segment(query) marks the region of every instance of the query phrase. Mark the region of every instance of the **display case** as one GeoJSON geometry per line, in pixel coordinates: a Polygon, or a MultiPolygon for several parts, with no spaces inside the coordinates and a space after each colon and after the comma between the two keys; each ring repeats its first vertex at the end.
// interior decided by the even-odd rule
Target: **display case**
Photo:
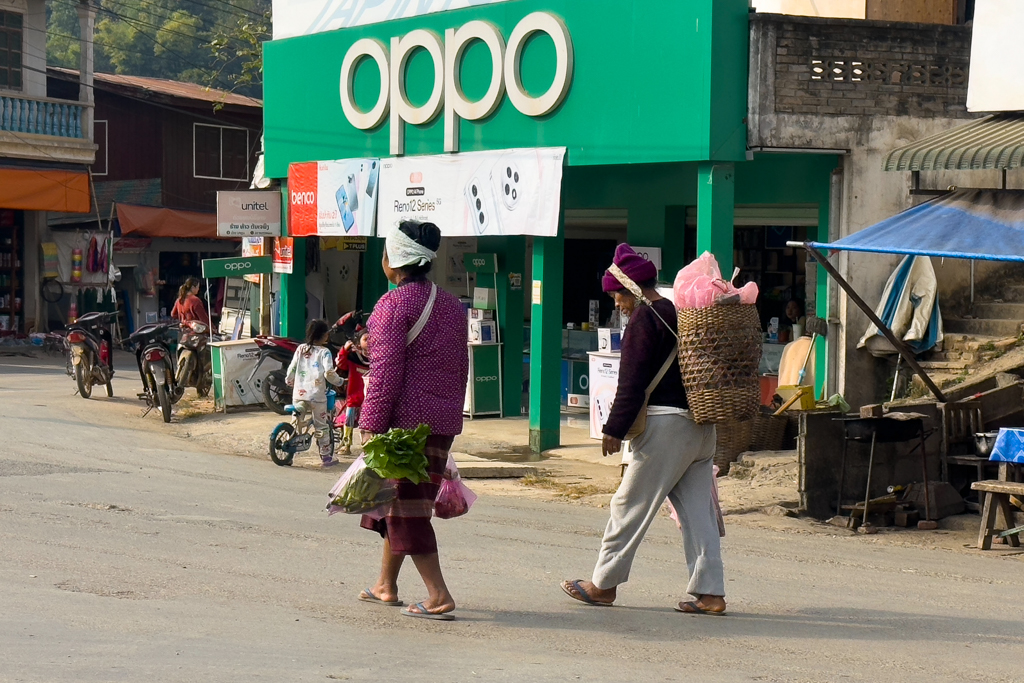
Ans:
{"type": "Polygon", "coordinates": [[[23,332],[24,273],[23,268],[24,260],[22,250],[22,221],[23,213],[19,211],[0,209],[0,333],[14,333],[23,332]]]}

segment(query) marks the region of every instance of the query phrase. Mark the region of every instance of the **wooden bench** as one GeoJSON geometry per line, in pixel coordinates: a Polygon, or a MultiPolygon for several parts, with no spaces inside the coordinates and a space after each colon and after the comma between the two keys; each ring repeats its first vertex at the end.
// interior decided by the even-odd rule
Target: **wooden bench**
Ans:
{"type": "Polygon", "coordinates": [[[1005,537],[1009,545],[1016,547],[1020,546],[1019,534],[1024,531],[1024,527],[1014,528],[1014,519],[1010,502],[1010,496],[1024,497],[1024,483],[998,480],[988,480],[972,483],[971,488],[984,496],[978,542],[978,548],[985,550],[991,549],[993,537],[1000,536],[1005,537]],[[996,527],[997,513],[1001,513],[1003,520],[1003,527],[996,527]]]}

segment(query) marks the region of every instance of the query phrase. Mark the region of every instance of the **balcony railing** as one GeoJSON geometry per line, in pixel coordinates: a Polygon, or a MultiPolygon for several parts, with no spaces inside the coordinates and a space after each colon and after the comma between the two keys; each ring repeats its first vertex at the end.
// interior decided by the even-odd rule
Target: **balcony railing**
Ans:
{"type": "Polygon", "coordinates": [[[0,131],[83,139],[82,120],[84,105],[74,101],[26,97],[10,94],[0,93],[0,131]]]}

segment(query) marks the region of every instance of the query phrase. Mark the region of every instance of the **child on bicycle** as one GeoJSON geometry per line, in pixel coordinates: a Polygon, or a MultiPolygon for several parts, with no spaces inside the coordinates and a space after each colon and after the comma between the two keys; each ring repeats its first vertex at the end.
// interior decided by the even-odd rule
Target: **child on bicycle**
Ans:
{"type": "Polygon", "coordinates": [[[310,413],[323,466],[328,467],[339,463],[334,459],[331,429],[332,415],[328,415],[327,402],[328,382],[339,386],[343,381],[336,371],[331,351],[326,346],[329,335],[329,327],[326,321],[317,318],[307,325],[305,343],[298,347],[288,368],[286,382],[293,387],[292,402],[302,413],[310,413]]]}
{"type": "Polygon", "coordinates": [[[340,451],[340,455],[350,455],[353,442],[353,433],[358,424],[359,417],[364,398],[364,375],[369,371],[368,348],[368,335],[366,329],[360,329],[337,355],[337,369],[339,373],[347,373],[348,378],[347,383],[345,409],[344,413],[338,417],[338,422],[343,422],[344,434],[340,451]]]}

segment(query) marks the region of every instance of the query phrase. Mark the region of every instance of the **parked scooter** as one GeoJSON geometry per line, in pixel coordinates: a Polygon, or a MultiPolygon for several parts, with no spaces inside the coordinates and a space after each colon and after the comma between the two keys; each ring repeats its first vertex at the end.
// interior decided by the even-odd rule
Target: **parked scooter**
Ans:
{"type": "MultiPolygon", "coordinates": [[[[285,405],[285,414],[292,415],[292,421],[279,423],[271,432],[269,446],[270,459],[279,466],[290,466],[296,453],[308,450],[313,444],[315,433],[311,414],[301,406],[309,405],[303,402],[297,405],[285,405]]],[[[327,395],[328,427],[333,448],[338,442],[337,429],[335,425],[335,414],[337,395],[334,390],[328,389],[327,395]]]]}
{"type": "MultiPolygon", "coordinates": [[[[248,380],[251,384],[265,360],[280,362],[281,367],[270,372],[261,386],[265,405],[274,412],[281,415],[289,414],[285,407],[291,403],[291,389],[286,382],[286,371],[300,342],[288,338],[273,336],[258,336],[253,339],[259,349],[260,357],[248,380]]],[[[366,318],[362,311],[353,311],[342,316],[329,331],[330,336],[328,346],[334,357],[343,345],[354,336],[355,332],[364,326],[366,318]]]]}
{"type": "Polygon", "coordinates": [[[188,387],[196,388],[198,395],[204,397],[208,395],[212,386],[212,360],[211,351],[208,345],[210,339],[208,327],[205,323],[194,320],[181,323],[181,334],[178,344],[176,386],[182,391],[188,387]]]}
{"type": "Polygon", "coordinates": [[[113,348],[111,326],[116,318],[116,313],[93,312],[82,315],[73,323],[68,326],[66,338],[69,350],[72,373],[76,381],[78,392],[85,399],[90,399],[92,388],[95,384],[105,384],[108,398],[114,396],[111,381],[114,373],[113,362],[113,348]]]}
{"type": "Polygon", "coordinates": [[[139,399],[145,401],[149,407],[146,413],[155,408],[159,407],[164,422],[171,422],[171,405],[181,398],[184,390],[176,385],[175,360],[168,343],[168,338],[173,330],[178,328],[177,323],[159,323],[142,326],[129,337],[129,342],[134,345],[138,366],[144,389],[143,393],[138,394],[139,399]]]}

